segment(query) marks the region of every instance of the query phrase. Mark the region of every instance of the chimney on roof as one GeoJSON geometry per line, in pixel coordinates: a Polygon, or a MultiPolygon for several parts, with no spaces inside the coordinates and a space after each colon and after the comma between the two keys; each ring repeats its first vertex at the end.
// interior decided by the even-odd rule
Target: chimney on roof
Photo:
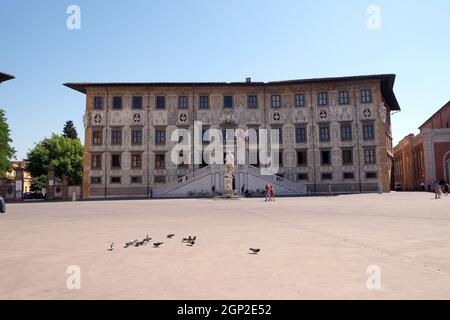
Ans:
{"type": "Polygon", "coordinates": [[[246,77],[246,83],[251,83],[252,82],[251,77],[246,77]]]}

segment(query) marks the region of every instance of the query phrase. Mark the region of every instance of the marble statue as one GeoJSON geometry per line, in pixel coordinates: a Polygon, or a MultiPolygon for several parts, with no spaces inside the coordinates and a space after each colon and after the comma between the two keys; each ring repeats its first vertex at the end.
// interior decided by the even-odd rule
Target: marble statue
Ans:
{"type": "Polygon", "coordinates": [[[234,170],[234,166],[235,160],[234,155],[230,152],[226,155],[225,162],[224,183],[224,196],[230,198],[234,196],[235,195],[235,191],[233,188],[234,170]]]}

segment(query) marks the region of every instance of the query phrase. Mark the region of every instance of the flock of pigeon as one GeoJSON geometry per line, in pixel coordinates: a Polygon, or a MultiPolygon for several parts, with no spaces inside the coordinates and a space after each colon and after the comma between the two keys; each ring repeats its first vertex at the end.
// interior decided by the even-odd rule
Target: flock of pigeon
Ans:
{"type": "MultiPolygon", "coordinates": [[[[146,245],[153,239],[148,235],[141,241],[137,240],[137,239],[133,241],[127,242],[124,244],[123,248],[136,247],[138,247],[146,245]]],[[[194,246],[197,239],[197,236],[188,236],[187,238],[183,238],[181,242],[186,245],[190,247],[194,246]]],[[[250,248],[249,250],[251,255],[252,254],[258,254],[261,250],[262,249],[250,248]]],[[[164,244],[164,242],[154,242],[153,245],[154,248],[158,248],[164,244]]],[[[107,250],[109,251],[113,251],[115,247],[114,241],[107,250]]],[[[170,234],[166,236],[167,239],[171,239],[175,237],[175,234],[170,234]]]]}

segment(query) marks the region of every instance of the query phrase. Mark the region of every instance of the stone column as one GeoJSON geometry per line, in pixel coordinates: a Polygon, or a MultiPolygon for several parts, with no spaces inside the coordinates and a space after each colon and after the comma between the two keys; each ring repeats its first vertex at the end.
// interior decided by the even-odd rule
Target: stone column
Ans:
{"type": "Polygon", "coordinates": [[[53,200],[54,198],[55,177],[55,174],[53,166],[50,165],[48,169],[47,184],[47,188],[46,192],[47,200],[53,200]]]}
{"type": "Polygon", "coordinates": [[[68,191],[69,181],[67,176],[63,176],[62,187],[62,192],[61,197],[63,201],[68,201],[69,199],[68,191]]]}
{"type": "Polygon", "coordinates": [[[15,193],[14,195],[15,201],[22,201],[23,193],[24,181],[23,183],[24,170],[22,167],[18,166],[15,170],[15,193]]]}

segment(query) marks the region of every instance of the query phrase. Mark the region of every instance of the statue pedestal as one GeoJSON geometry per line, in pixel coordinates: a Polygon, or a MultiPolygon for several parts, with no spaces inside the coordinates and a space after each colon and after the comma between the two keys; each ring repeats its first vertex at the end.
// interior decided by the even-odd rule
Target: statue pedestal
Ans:
{"type": "Polygon", "coordinates": [[[231,198],[235,196],[235,192],[233,189],[233,177],[225,176],[224,179],[224,197],[229,198],[231,198]]]}

